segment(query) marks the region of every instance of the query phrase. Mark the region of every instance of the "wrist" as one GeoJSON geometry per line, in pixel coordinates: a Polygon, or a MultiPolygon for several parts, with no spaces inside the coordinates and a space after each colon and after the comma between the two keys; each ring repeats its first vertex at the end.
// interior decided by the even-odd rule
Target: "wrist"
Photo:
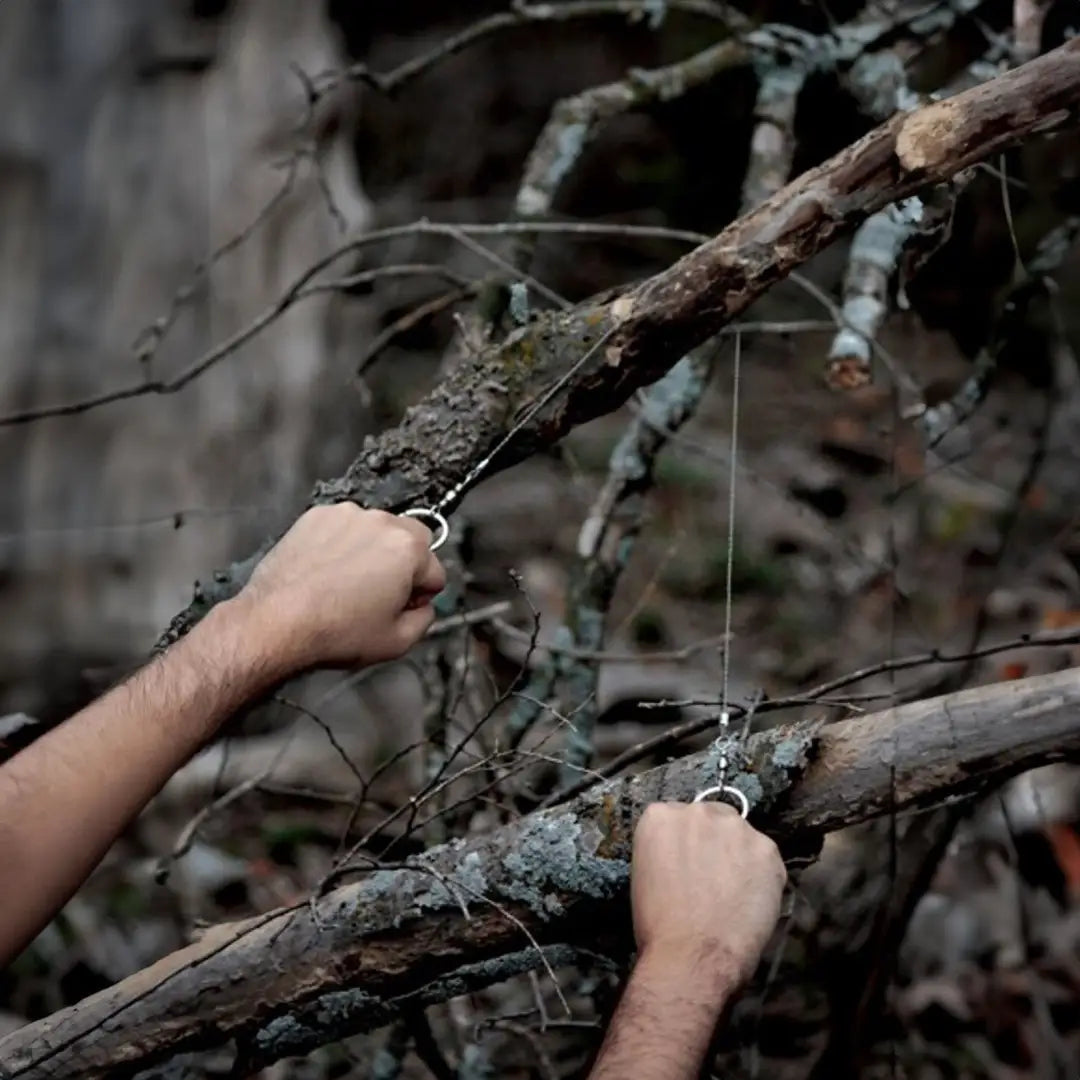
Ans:
{"type": "Polygon", "coordinates": [[[674,986],[682,998],[692,998],[696,1003],[712,1008],[718,1015],[730,997],[736,993],[746,979],[734,953],[718,941],[699,941],[692,943],[658,943],[647,946],[640,951],[633,971],[652,982],[674,986]]]}
{"type": "Polygon", "coordinates": [[[207,664],[222,670],[229,684],[240,696],[249,697],[268,689],[296,673],[299,665],[294,662],[288,634],[283,632],[277,621],[247,594],[241,593],[231,599],[217,603],[189,636],[189,642],[203,654],[207,664]]]}

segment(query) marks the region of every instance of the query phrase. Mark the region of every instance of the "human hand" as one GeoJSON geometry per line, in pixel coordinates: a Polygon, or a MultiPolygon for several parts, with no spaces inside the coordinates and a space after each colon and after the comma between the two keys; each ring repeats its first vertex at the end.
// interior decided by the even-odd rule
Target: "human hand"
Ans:
{"type": "Polygon", "coordinates": [[[421,522],[346,502],[308,509],[260,562],[236,601],[254,615],[255,633],[268,645],[274,661],[291,673],[308,667],[365,665],[398,658],[422,637],[435,618],[431,601],[446,585],[445,571],[430,549],[431,533],[421,522]]]}
{"type": "Polygon", "coordinates": [[[695,804],[656,803],[647,807],[638,824],[633,841],[631,889],[635,935],[640,956],[658,957],[722,982],[741,983],[751,976],[778,918],[787,870],[773,841],[745,822],[732,807],[719,803],[704,802],[695,804]]]}

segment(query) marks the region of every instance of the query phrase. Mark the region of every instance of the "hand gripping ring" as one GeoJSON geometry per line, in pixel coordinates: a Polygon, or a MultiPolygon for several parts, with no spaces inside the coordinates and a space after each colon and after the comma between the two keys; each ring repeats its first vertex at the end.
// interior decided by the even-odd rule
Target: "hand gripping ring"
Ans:
{"type": "Polygon", "coordinates": [[[449,525],[442,513],[432,508],[410,508],[400,515],[419,519],[433,532],[433,538],[429,546],[432,552],[438,550],[446,541],[449,535],[449,525]]]}
{"type": "Polygon", "coordinates": [[[698,793],[693,799],[694,803],[703,801],[711,796],[720,796],[724,798],[738,810],[741,818],[747,819],[750,809],[750,805],[747,796],[739,789],[729,785],[723,784],[707,788],[698,793]]]}

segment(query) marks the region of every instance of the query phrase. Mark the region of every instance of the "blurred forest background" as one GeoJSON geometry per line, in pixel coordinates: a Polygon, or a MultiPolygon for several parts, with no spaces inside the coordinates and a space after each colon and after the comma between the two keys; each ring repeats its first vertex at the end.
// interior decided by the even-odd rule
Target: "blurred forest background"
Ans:
{"type": "MultiPolygon", "coordinates": [[[[533,305],[579,299],[656,273],[689,249],[670,229],[709,235],[921,94],[971,83],[1062,43],[1080,24],[1076,1],[739,0],[735,25],[720,5],[643,0],[602,16],[516,18],[444,56],[440,44],[505,3],[359,0],[1,0],[0,36],[0,736],[13,750],[137,665],[202,580],[291,522],[318,479],[342,474],[367,436],[392,426],[464,353],[515,323],[522,237],[401,228],[339,261],[327,286],[280,305],[306,268],[362,234],[416,222],[497,223],[533,214],[522,173],[558,101],[689,57],[761,24],[786,24],[796,48],[755,53],[603,120],[577,156],[580,128],[565,127],[550,220],[653,228],[653,233],[542,233],[527,255],[533,305]],[[882,28],[869,51],[819,48],[862,20],[882,28]]],[[[915,653],[927,662],[868,676],[849,699],[812,701],[804,713],[834,717],[1077,664],[1077,645],[1024,645],[1022,635],[1080,627],[1080,275],[1080,140],[1071,128],[970,169],[944,198],[946,226],[927,238],[910,231],[900,259],[860,268],[847,238],[774,287],[743,320],[738,455],[731,455],[733,333],[698,360],[706,389],[657,458],[631,559],[619,578],[602,647],[566,649],[581,530],[643,396],[477,487],[454,518],[444,629],[405,663],[363,675],[319,673],[247,716],[173,781],[51,927],[0,980],[3,1031],[72,1004],[186,943],[202,926],[303,899],[351,845],[396,858],[528,811],[574,776],[685,720],[719,693],[727,572],[732,576],[731,699],[744,703],[798,693],[854,670],[915,653]],[[526,766],[493,792],[465,776],[421,823],[397,812],[445,760],[447,743],[471,725],[509,685],[498,723],[518,727],[526,766]],[[595,675],[595,729],[582,753],[556,719],[582,706],[579,660],[595,675]],[[885,304],[853,347],[841,334],[844,301],[862,293],[885,304]],[[729,475],[735,475],[735,555],[728,561],[729,475]]],[[[715,1076],[1076,1077],[1080,1055],[1080,781],[1071,765],[1047,765],[965,806],[844,829],[798,879],[777,944],[724,1036],[715,1076]]],[[[266,1077],[581,1076],[629,960],[628,944],[603,963],[558,971],[573,1016],[565,1017],[544,974],[520,978],[264,1070],[266,1077]]],[[[709,742],[709,729],[634,764],[639,769],[709,742]]],[[[187,1066],[216,1076],[213,1054],[187,1066]]]]}

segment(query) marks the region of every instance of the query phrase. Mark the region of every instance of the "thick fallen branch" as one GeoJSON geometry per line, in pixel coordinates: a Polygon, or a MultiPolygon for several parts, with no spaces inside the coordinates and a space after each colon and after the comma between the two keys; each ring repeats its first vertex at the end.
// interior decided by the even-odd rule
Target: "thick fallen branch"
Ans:
{"type": "MultiPolygon", "coordinates": [[[[353,501],[392,510],[437,500],[498,442],[519,414],[604,335],[610,335],[592,362],[583,365],[549,409],[527,427],[500,456],[495,468],[504,468],[553,443],[577,425],[618,407],[635,390],[656,380],[690,350],[714,334],[784,276],[879,209],[946,178],[1023,137],[1064,122],[1080,103],[1080,39],[1074,39],[1051,53],[955,97],[890,120],[830,160],[802,176],[665,271],[615,299],[542,314],[501,343],[456,366],[448,378],[408,411],[398,427],[369,440],[344,476],[316,486],[313,502],[353,501]]],[[[237,592],[258,559],[254,556],[197,587],[193,603],[175,619],[161,642],[166,644],[191,628],[214,603],[237,592]]]]}
{"type": "MultiPolygon", "coordinates": [[[[308,904],[216,928],[197,943],[67,1010],[20,1030],[0,1043],[0,1077],[34,1080],[124,1075],[177,1052],[236,1040],[251,1067],[393,1021],[403,1010],[443,1000],[540,966],[570,962],[575,948],[595,941],[597,925],[609,925],[626,886],[632,830],[642,809],[653,800],[686,800],[716,777],[716,747],[627,780],[607,782],[569,802],[483,835],[434,848],[406,869],[380,870],[308,904]]],[[[1031,766],[1080,754],[1080,672],[1066,671],[967,691],[828,726],[807,723],[776,728],[728,749],[737,768],[730,778],[752,800],[754,821],[778,838],[796,839],[893,812],[954,799],[1031,766]]]]}

